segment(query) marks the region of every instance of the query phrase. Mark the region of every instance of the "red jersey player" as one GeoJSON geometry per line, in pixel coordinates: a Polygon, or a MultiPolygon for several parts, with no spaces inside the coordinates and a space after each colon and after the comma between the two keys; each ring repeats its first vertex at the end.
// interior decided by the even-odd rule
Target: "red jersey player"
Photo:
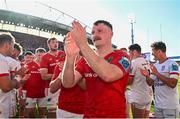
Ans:
{"type": "MultiPolygon", "coordinates": [[[[43,54],[46,52],[45,49],[41,48],[37,48],[39,49],[36,49],[36,55],[35,53],[36,59],[34,61],[32,60],[26,64],[27,67],[29,71],[30,75],[29,79],[25,82],[26,92],[27,90],[26,99],[26,111],[27,115],[25,115],[29,118],[31,118],[35,117],[36,104],[38,107],[40,118],[45,118],[46,110],[46,105],[47,101],[45,97],[45,82],[46,81],[42,80],[40,73],[40,65],[39,67],[40,60],[43,54]]],[[[31,58],[31,56],[34,54],[29,54],[31,58]]],[[[25,57],[25,61],[27,56],[27,54],[25,57]]]]}
{"type": "Polygon", "coordinates": [[[86,99],[87,99],[86,107],[84,117],[91,118],[126,118],[126,108],[125,91],[130,68],[130,62],[129,58],[127,54],[121,51],[116,51],[112,49],[111,39],[113,35],[112,26],[109,22],[103,20],[95,21],[92,31],[93,41],[96,48],[97,48],[96,53],[89,47],[87,42],[86,31],[79,22],[74,21],[72,24],[72,30],[68,34],[65,42],[65,46],[66,58],[62,73],[59,77],[63,80],[62,82],[63,86],[67,88],[73,87],[78,82],[84,78],[87,90],[87,95],[86,99]],[[75,60],[80,50],[84,59],[79,61],[77,65],[75,71],[75,60]]]}
{"type": "Polygon", "coordinates": [[[51,83],[50,84],[50,91],[53,93],[57,91],[59,89],[61,89],[59,96],[58,103],[58,108],[56,112],[57,119],[58,118],[82,118],[84,113],[85,95],[85,91],[78,86],[80,85],[77,85],[72,88],[64,88],[61,84],[61,80],[58,76],[60,72],[61,73],[64,63],[65,62],[60,62],[55,68],[51,83]]]}
{"type": "Polygon", "coordinates": [[[53,93],[55,94],[50,93],[49,86],[49,84],[51,80],[54,70],[54,69],[58,62],[66,60],[65,59],[65,53],[63,51],[59,51],[58,48],[58,42],[56,38],[50,38],[50,40],[49,38],[47,42],[49,49],[49,51],[43,56],[42,57],[40,64],[41,70],[40,68],[41,75],[44,81],[45,79],[46,81],[46,90],[47,102],[48,100],[47,104],[48,112],[47,116],[51,118],[55,118],[56,116],[55,110],[56,110],[58,99],[59,92],[53,93]]]}

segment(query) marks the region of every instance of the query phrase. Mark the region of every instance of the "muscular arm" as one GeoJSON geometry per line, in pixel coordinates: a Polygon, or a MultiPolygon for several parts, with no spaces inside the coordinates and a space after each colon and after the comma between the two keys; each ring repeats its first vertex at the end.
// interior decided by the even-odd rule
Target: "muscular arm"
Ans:
{"type": "Polygon", "coordinates": [[[175,88],[178,82],[178,80],[174,78],[168,78],[162,75],[158,72],[157,71],[156,75],[158,79],[159,79],[169,87],[171,88],[175,88]]]}
{"type": "Polygon", "coordinates": [[[3,92],[7,93],[5,92],[8,92],[14,88],[17,88],[19,85],[18,81],[15,79],[11,80],[10,76],[4,76],[0,77],[0,88],[3,92]]]}
{"type": "Polygon", "coordinates": [[[171,88],[175,88],[177,84],[178,80],[177,79],[173,77],[172,79],[170,75],[170,79],[169,77],[165,77],[165,76],[159,73],[155,66],[151,65],[151,67],[150,67],[152,71],[152,72],[155,76],[169,87],[171,88]]]}
{"type": "Polygon", "coordinates": [[[62,83],[64,87],[69,88],[73,87],[82,77],[76,70],[75,72],[75,60],[76,56],[69,56],[69,57],[67,56],[65,60],[65,62],[62,72],[61,76],[62,80],[62,83]]]}
{"type": "Polygon", "coordinates": [[[121,69],[116,66],[116,65],[108,63],[105,59],[101,57],[96,55],[94,51],[87,45],[81,45],[81,47],[80,48],[84,58],[86,59],[90,66],[93,70],[95,72],[101,77],[103,81],[107,82],[111,82],[119,79],[122,77],[123,77],[123,73],[121,69]]]}
{"type": "Polygon", "coordinates": [[[53,74],[48,74],[48,69],[44,68],[40,69],[41,76],[43,80],[51,80],[51,78],[53,74]]]}
{"type": "Polygon", "coordinates": [[[106,82],[111,82],[120,79],[124,75],[122,70],[117,66],[113,64],[108,63],[104,58],[97,55],[88,45],[86,34],[86,32],[85,30],[79,22],[74,21],[72,24],[73,28],[72,32],[71,30],[73,40],[77,43],[76,44],[80,50],[83,56],[86,60],[94,72],[96,72],[99,77],[101,77],[102,80],[106,82]]]}
{"type": "Polygon", "coordinates": [[[50,91],[51,93],[55,93],[57,91],[61,88],[61,80],[58,76],[55,80],[51,81],[49,87],[50,87],[50,91]]]}

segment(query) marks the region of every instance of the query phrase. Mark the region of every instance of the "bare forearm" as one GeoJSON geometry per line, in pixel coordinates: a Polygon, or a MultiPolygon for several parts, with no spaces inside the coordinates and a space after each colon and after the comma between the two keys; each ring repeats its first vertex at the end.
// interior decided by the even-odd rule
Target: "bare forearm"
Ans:
{"type": "Polygon", "coordinates": [[[156,75],[158,79],[159,79],[168,86],[172,88],[174,88],[177,84],[177,79],[171,79],[171,80],[168,78],[164,76],[159,73],[156,74],[156,75]]]}
{"type": "Polygon", "coordinates": [[[61,76],[62,78],[62,84],[63,86],[68,88],[73,87],[74,83],[74,72],[75,58],[77,57],[73,56],[71,57],[66,57],[65,63],[63,68],[61,76]]]}
{"type": "Polygon", "coordinates": [[[12,82],[12,90],[14,88],[18,89],[20,84],[20,82],[19,82],[15,79],[13,79],[12,82]]]}
{"type": "Polygon", "coordinates": [[[85,45],[81,47],[81,51],[83,55],[83,56],[87,61],[90,66],[93,70],[95,72],[105,81],[110,82],[114,80],[116,78],[118,79],[123,76],[123,74],[121,71],[121,76],[118,76],[118,78],[116,73],[114,72],[118,71],[113,67],[116,67],[112,65],[114,64],[109,64],[105,59],[101,57],[96,55],[96,53],[92,50],[90,50],[92,49],[88,46],[85,45]],[[110,74],[112,75],[109,75],[110,74]]]}
{"type": "Polygon", "coordinates": [[[8,85],[6,85],[6,88],[1,89],[4,91],[2,92],[6,92],[5,93],[10,91],[15,88],[18,88],[19,86],[19,82],[15,79],[11,79],[13,80],[9,80],[8,85]]]}
{"type": "Polygon", "coordinates": [[[61,79],[59,78],[56,78],[53,82],[52,80],[50,84],[49,88],[50,86],[50,91],[51,93],[55,93],[57,91],[61,88],[61,79]]]}
{"type": "Polygon", "coordinates": [[[43,74],[42,77],[43,80],[51,80],[53,74],[43,74]]]}

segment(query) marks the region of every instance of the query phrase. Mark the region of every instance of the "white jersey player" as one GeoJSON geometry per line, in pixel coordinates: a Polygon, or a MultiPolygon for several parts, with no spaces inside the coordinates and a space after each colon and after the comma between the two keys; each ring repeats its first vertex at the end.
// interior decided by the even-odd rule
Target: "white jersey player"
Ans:
{"type": "Polygon", "coordinates": [[[11,102],[10,93],[7,93],[13,89],[18,87],[19,82],[16,80],[11,80],[9,69],[8,63],[6,59],[6,56],[11,56],[13,53],[14,45],[15,41],[13,36],[11,34],[7,33],[0,33],[0,118],[8,118],[10,116],[9,113],[9,106],[8,106],[10,103],[11,102]]]}
{"type": "Polygon", "coordinates": [[[178,118],[179,116],[178,105],[179,107],[178,92],[178,85],[179,67],[177,63],[172,60],[168,59],[168,58],[166,55],[166,47],[165,43],[161,42],[156,42],[151,45],[152,49],[152,53],[158,62],[153,65],[155,66],[151,66],[152,74],[150,77],[147,70],[141,70],[142,73],[145,77],[146,75],[146,80],[149,85],[153,85],[154,83],[155,91],[155,116],[158,118],[178,118]]]}
{"type": "MultiPolygon", "coordinates": [[[[19,62],[16,60],[10,57],[6,57],[6,59],[8,64],[11,77],[12,80],[19,78],[21,78],[17,75],[15,75],[15,71],[19,70],[21,67],[20,62],[19,62]]],[[[9,106],[10,110],[10,117],[14,117],[16,114],[16,110],[17,112],[16,107],[16,89],[14,89],[8,92],[9,94],[10,92],[10,100],[11,102],[9,104],[10,108],[9,106]]]]}
{"type": "Polygon", "coordinates": [[[129,99],[128,99],[131,104],[132,111],[134,119],[135,118],[149,118],[150,106],[151,106],[152,98],[152,87],[149,86],[146,82],[146,77],[141,74],[140,69],[145,69],[143,68],[150,69],[149,64],[145,59],[145,58],[141,56],[141,48],[138,44],[134,44],[129,46],[129,50],[130,56],[132,60],[131,61],[131,70],[129,79],[129,83],[131,87],[129,99]]]}

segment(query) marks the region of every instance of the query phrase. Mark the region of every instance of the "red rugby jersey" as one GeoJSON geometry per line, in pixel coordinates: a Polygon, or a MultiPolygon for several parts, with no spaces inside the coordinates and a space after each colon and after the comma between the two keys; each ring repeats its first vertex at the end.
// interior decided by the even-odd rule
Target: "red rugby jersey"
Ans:
{"type": "MultiPolygon", "coordinates": [[[[64,62],[65,58],[65,53],[62,51],[58,51],[58,52],[57,56],[55,56],[49,53],[47,53],[44,55],[43,56],[40,63],[40,67],[43,68],[47,68],[48,70],[48,74],[53,74],[55,66],[59,63],[57,62],[64,62]]],[[[46,88],[50,87],[49,86],[50,80],[47,80],[46,83],[46,88]]]]}
{"type": "Polygon", "coordinates": [[[30,62],[26,64],[28,69],[28,71],[30,74],[30,78],[26,81],[24,85],[27,91],[27,92],[26,96],[30,98],[40,98],[45,97],[45,82],[46,81],[42,80],[40,73],[40,68],[39,64],[35,63],[37,62],[31,61],[33,62],[30,62]]]}
{"type": "Polygon", "coordinates": [[[104,57],[104,59],[108,61],[108,62],[117,66],[123,71],[124,75],[122,78],[116,81],[109,83],[105,82],[93,71],[85,60],[83,59],[80,60],[77,65],[76,70],[81,73],[81,74],[86,81],[87,95],[87,101],[86,105],[85,114],[84,113],[85,118],[126,118],[126,104],[125,93],[127,82],[128,77],[130,69],[130,62],[129,58],[127,54],[118,50],[111,53],[104,57]]]}
{"type": "MultiPolygon", "coordinates": [[[[77,85],[72,88],[67,88],[61,87],[61,89],[58,101],[58,108],[63,110],[67,110],[66,111],[78,114],[83,114],[84,112],[85,95],[85,91],[81,89],[78,85],[77,85]]],[[[55,80],[56,78],[62,70],[62,66],[61,68],[59,65],[57,65],[54,70],[54,74],[53,75],[52,80],[55,80]]]]}

